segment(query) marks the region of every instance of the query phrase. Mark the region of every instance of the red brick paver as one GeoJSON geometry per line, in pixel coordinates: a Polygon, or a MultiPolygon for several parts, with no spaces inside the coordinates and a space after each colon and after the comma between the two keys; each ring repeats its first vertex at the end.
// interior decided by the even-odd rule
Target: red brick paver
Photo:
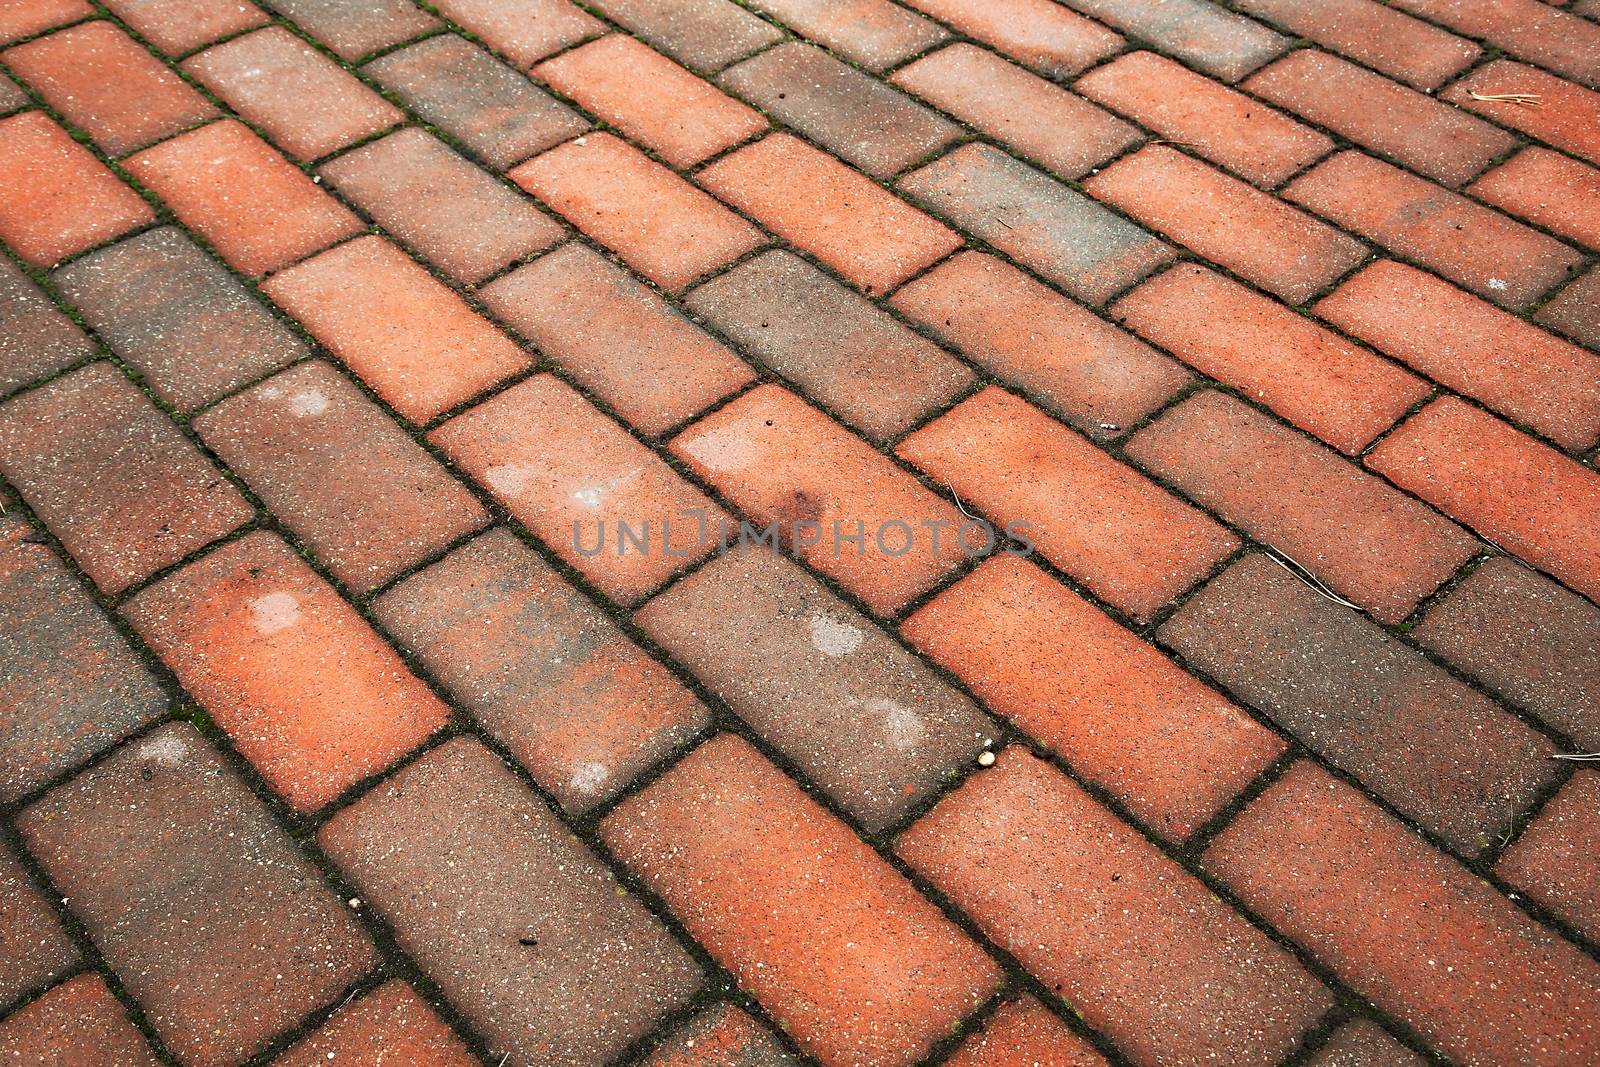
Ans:
{"type": "Polygon", "coordinates": [[[998,984],[999,968],[901,876],[747,743],[725,735],[701,747],[651,789],[625,804],[602,823],[602,834],[610,849],[673,908],[685,925],[803,1047],[827,1066],[912,1064],[998,984]],[[746,871],[740,880],[723,880],[719,874],[732,868],[746,871]]]}
{"type": "Polygon", "coordinates": [[[1330,994],[1290,956],[1062,774],[1018,747],[1003,752],[994,768],[969,781],[900,839],[895,850],[974,919],[992,941],[1003,946],[1090,1025],[1103,1032],[1134,1062],[1155,1065],[1203,1063],[1276,1064],[1330,1003],[1330,994]]]}
{"type": "Polygon", "coordinates": [[[280,269],[360,230],[358,218],[314,185],[310,179],[239,122],[217,122],[147,149],[125,161],[129,172],[159,195],[179,219],[211,243],[228,263],[245,274],[260,275],[280,269]]]}
{"type": "Polygon", "coordinates": [[[46,268],[66,257],[83,251],[155,219],[150,205],[42,112],[28,112],[0,121],[0,182],[9,191],[0,201],[0,237],[28,264],[46,268]]]}
{"type": "Polygon", "coordinates": [[[390,765],[446,722],[447,710],[357,614],[287,546],[271,535],[260,531],[235,541],[140,593],[124,607],[125,616],[230,736],[238,749],[296,809],[313,812],[355,782],[390,765]]]}
{"type": "Polygon", "coordinates": [[[1460,1062],[1548,1065],[1585,1062],[1600,1052],[1600,1027],[1588,1007],[1600,992],[1600,963],[1538,925],[1487,884],[1427,844],[1349,786],[1304,761],[1292,768],[1227,829],[1205,854],[1205,864],[1247,904],[1364,995],[1418,1030],[1428,1041],[1460,1062]],[[1382,936],[1373,936],[1372,921],[1382,917],[1382,936]]]}
{"type": "Polygon", "coordinates": [[[652,281],[669,290],[680,290],[702,275],[758,247],[763,239],[759,231],[699,190],[609,133],[594,133],[565,144],[514,169],[509,176],[593,238],[610,248],[652,281]]]}
{"type": "Polygon", "coordinates": [[[1600,37],[1600,0],[0,0],[0,1062],[61,1067],[394,1065],[604,1067],[1568,1067],[1600,1060],[1600,776],[1600,37]]]}
{"type": "Polygon", "coordinates": [[[1137,618],[1145,619],[1194,583],[1237,545],[1236,539],[1221,526],[1022,401],[992,386],[904,440],[897,452],[947,486],[964,501],[1002,525],[1020,532],[1051,562],[1084,583],[1099,596],[1137,618]],[[1002,455],[1022,460],[1009,468],[995,461],[1002,455]]]}
{"type": "Polygon", "coordinates": [[[109,22],[95,20],[5,51],[2,57],[7,66],[71,122],[89,132],[97,145],[111,155],[120,155],[187,128],[217,114],[213,106],[153,56],[109,22]]]}
{"type": "Polygon", "coordinates": [[[955,672],[984,702],[1059,753],[1075,769],[1110,792],[1163,835],[1181,839],[1217,812],[1282,750],[1282,743],[1238,709],[1029,562],[1005,555],[986,562],[908,619],[902,631],[909,641],[955,672]],[[1004,638],[987,634],[991,620],[1009,620],[1004,638]],[[1048,674],[1035,671],[1042,662],[1056,665],[1048,674]]]}
{"type": "Polygon", "coordinates": [[[530,357],[449,289],[393,245],[376,236],[366,236],[326,252],[269,279],[261,288],[398,412],[414,422],[424,423],[459,405],[530,364],[530,357]]]}

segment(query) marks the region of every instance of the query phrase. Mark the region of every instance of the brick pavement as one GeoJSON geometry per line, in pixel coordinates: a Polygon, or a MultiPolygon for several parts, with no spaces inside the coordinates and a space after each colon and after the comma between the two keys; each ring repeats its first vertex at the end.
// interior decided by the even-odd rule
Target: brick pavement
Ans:
{"type": "Polygon", "coordinates": [[[1583,0],[0,0],[0,1064],[840,1067],[1590,1067],[1600,1058],[1600,776],[1582,760],[1600,741],[1600,4],[1583,0]]]}

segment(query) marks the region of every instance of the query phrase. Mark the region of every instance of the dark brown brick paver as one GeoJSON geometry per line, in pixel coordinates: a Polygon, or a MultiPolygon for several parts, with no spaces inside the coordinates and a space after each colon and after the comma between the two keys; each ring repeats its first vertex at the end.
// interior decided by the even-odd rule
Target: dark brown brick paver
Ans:
{"type": "Polygon", "coordinates": [[[1600,0],[0,0],[0,1061],[20,1067],[467,1067],[1576,1067],[1600,1060],[1600,776],[1600,0]]]}
{"type": "Polygon", "coordinates": [[[457,739],[435,749],[330,821],[317,835],[321,847],[385,918],[422,969],[484,1036],[492,1058],[566,1065],[603,1064],[692,994],[701,980],[695,964],[636,899],[619,890],[615,877],[493,754],[471,739],[457,739]]]}
{"type": "Polygon", "coordinates": [[[137,741],[74,781],[58,787],[25,811],[18,822],[25,840],[80,915],[97,946],[145,1008],[150,1022],[169,1047],[189,1062],[210,1065],[241,1063],[270,1039],[336,998],[375,963],[375,952],[348,911],[236,775],[188,724],[171,724],[137,741]]]}

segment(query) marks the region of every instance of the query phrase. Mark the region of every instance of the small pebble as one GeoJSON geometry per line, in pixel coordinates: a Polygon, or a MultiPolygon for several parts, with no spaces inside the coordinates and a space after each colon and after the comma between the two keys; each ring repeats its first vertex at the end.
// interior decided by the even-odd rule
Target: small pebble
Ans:
{"type": "Polygon", "coordinates": [[[996,760],[995,754],[991,751],[986,750],[980,753],[977,760],[980,766],[987,767],[993,765],[996,760]]]}

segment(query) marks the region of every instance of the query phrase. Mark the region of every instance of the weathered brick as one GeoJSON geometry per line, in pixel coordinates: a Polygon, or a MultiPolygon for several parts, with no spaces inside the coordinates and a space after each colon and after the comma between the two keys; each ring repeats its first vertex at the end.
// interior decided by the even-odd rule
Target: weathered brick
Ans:
{"type": "Polygon", "coordinates": [[[1413,267],[1386,260],[1372,264],[1314,307],[1317,315],[1449,387],[1465,393],[1551,437],[1566,448],[1585,449],[1600,440],[1600,359],[1413,267]]]}
{"type": "Polygon", "coordinates": [[[539,65],[533,73],[555,89],[661,155],[668,164],[680,168],[691,166],[769,128],[767,119],[630,36],[611,34],[539,65]]]}
{"type": "Polygon", "coordinates": [[[70,122],[90,134],[98,146],[110,155],[122,155],[216,115],[214,106],[111,22],[94,20],[5,51],[4,62],[70,122]]]}
{"type": "Polygon", "coordinates": [[[1325,136],[1240,93],[1153,52],[1141,51],[1128,54],[1087,74],[1074,85],[1074,90],[1134,119],[1167,138],[1183,142],[1208,159],[1259,185],[1273,187],[1328,151],[1334,143],[1325,136]]]}
{"type": "Polygon", "coordinates": [[[241,495],[125,377],[108,363],[98,362],[0,405],[0,469],[100,589],[111,596],[172,564],[251,519],[253,511],[241,495]]]}
{"type": "Polygon", "coordinates": [[[1240,710],[1031,563],[1005,555],[988,561],[908,618],[901,633],[917,647],[954,672],[987,705],[1054,750],[1079,773],[1108,790],[1161,836],[1181,840],[1213,816],[1283,751],[1283,742],[1240,710]],[[1003,632],[990,629],[1000,618],[1006,620],[1003,632]]]}
{"type": "Polygon", "coordinates": [[[1020,399],[991,386],[907,438],[896,451],[993,520],[1023,532],[1042,555],[1116,607],[1143,621],[1188,588],[1237,547],[1237,539],[1216,523],[1020,399]]]}
{"type": "Polygon", "coordinates": [[[949,37],[942,27],[887,0],[752,0],[752,6],[769,14],[804,36],[822,44],[838,55],[869,70],[881,71],[930,48],[949,37]]]}
{"type": "Polygon", "coordinates": [[[1553,146],[1600,164],[1600,94],[1532,67],[1497,58],[1451,85],[1440,98],[1477,112],[1553,146]],[[1475,99],[1474,94],[1491,96],[1512,93],[1532,93],[1538,106],[1531,107],[1515,101],[1475,99]]]}
{"type": "Polygon", "coordinates": [[[496,530],[465,545],[385,593],[373,606],[378,621],[567,809],[582,812],[610,796],[707,725],[708,710],[664,668],[618,632],[608,618],[507,530],[496,530]]]}
{"type": "Polygon", "coordinates": [[[1064,775],[1021,748],[1002,752],[994,768],[970,779],[901,837],[895,850],[1090,1025],[1107,1036],[1131,1063],[1184,1066],[1212,1062],[1264,1066],[1278,1063],[1333,998],[1296,960],[1064,775]]]}
{"type": "Polygon", "coordinates": [[[531,364],[531,357],[495,327],[477,314],[456,294],[394,246],[378,236],[365,236],[316,256],[265,281],[261,290],[294,318],[398,412],[412,422],[425,423],[531,364]]]}
{"type": "Polygon", "coordinates": [[[608,1062],[694,992],[700,975],[685,953],[638,901],[623,892],[608,869],[487,748],[460,737],[434,749],[327,822],[317,836],[321,847],[395,930],[397,940],[484,1039],[491,1058],[574,1066],[608,1062]]]}
{"type": "MultiPolygon", "coordinates": [[[[7,846],[0,845],[0,1003],[9,1004],[18,998],[55,980],[72,968],[78,958],[78,950],[44,895],[37,889],[19,860],[7,846]]],[[[5,1024],[0,1023],[0,1049],[4,1049],[5,1024]]]]}
{"type": "Polygon", "coordinates": [[[92,354],[95,346],[67,315],[54,306],[50,299],[26,274],[7,258],[0,257],[0,393],[5,393],[70,366],[92,354]]]}
{"type": "Polygon", "coordinates": [[[1324,1045],[1306,1061],[1307,1067],[1426,1067],[1427,1062],[1420,1056],[1399,1044],[1379,1026],[1369,1020],[1360,1018],[1342,1025],[1324,1045]]]}
{"type": "Polygon", "coordinates": [[[1536,321],[1562,332],[1592,349],[1600,350],[1600,270],[1590,269],[1587,273],[1571,283],[1540,309],[1535,316],[1536,321]]]}
{"type": "Polygon", "coordinates": [[[1360,153],[1351,150],[1336,155],[1294,181],[1284,195],[1357,232],[1402,257],[1412,259],[1503,307],[1524,308],[1575,269],[1583,257],[1563,244],[1447,190],[1360,153]]]}
{"type": "Polygon", "coordinates": [[[501,171],[588,128],[588,122],[530,81],[480,48],[453,34],[443,34],[407,47],[366,64],[361,71],[398,96],[419,118],[442,129],[490,166],[501,171]]]}
{"type": "Polygon", "coordinates": [[[143,38],[168,55],[177,56],[194,50],[212,42],[269,23],[268,15],[247,0],[110,0],[105,6],[143,38]]]}
{"type": "Polygon", "coordinates": [[[969,387],[975,376],[961,362],[855,293],[788,251],[767,252],[696,289],[685,303],[714,324],[743,349],[845,420],[878,441],[895,437],[969,387]]]}
{"type": "Polygon", "coordinates": [[[405,116],[400,111],[331,60],[281,26],[271,26],[215,46],[183,62],[184,71],[205,84],[239,114],[264,129],[277,145],[303,160],[320,158],[396,124],[405,116]]]}
{"type": "Polygon", "coordinates": [[[1600,248],[1600,171],[1555,152],[1535,146],[1524,150],[1471,185],[1467,191],[1509,212],[1547,227],[1594,249],[1600,248]]]}
{"type": "Polygon", "coordinates": [[[445,723],[450,712],[404,665],[397,654],[287,546],[270,534],[258,531],[230,544],[136,595],[123,608],[123,614],[269,783],[298,811],[315,812],[352,784],[389,766],[445,723]]]}
{"type": "Polygon", "coordinates": [[[1428,613],[1412,633],[1419,643],[1565,733],[1589,751],[1600,750],[1600,708],[1593,697],[1600,692],[1600,609],[1577,595],[1508,559],[1489,559],[1428,613]]]}
{"type": "Polygon", "coordinates": [[[1243,701],[1264,712],[1319,755],[1349,773],[1462,853],[1475,854],[1489,845],[1536,796],[1555,773],[1551,743],[1522,722],[1359,615],[1335,605],[1260,553],[1235,564],[1188,602],[1159,630],[1159,640],[1211,675],[1243,701]]]}
{"type": "Polygon", "coordinates": [[[1046,1063],[1057,1067],[1105,1067],[1107,1062],[1088,1041],[1073,1032],[1032,996],[1009,1002],[996,1010],[980,1032],[967,1039],[945,1063],[949,1067],[1043,1067],[1046,1063]]]}
{"type": "Polygon", "coordinates": [[[1447,396],[1432,403],[1383,441],[1365,462],[1375,470],[1585,595],[1600,598],[1600,475],[1458,399],[1447,396]]]}
{"type": "Polygon", "coordinates": [[[291,20],[345,61],[353,61],[378,50],[389,48],[438,27],[439,20],[404,0],[273,0],[273,9],[291,20]]]}
{"type": "Polygon", "coordinates": [[[999,984],[999,969],[903,877],[743,740],[727,734],[702,746],[641,795],[630,799],[600,825],[608,847],[642,878],[705,947],[805,1050],[827,1067],[908,1065],[921,1059],[940,1038],[999,984]]]}
{"type": "Polygon", "coordinates": [[[718,83],[874,177],[887,178],[944,147],[960,136],[960,128],[886,84],[851,67],[817,47],[801,42],[789,42],[768,50],[722,73],[718,83]]]}
{"type": "Polygon", "coordinates": [[[1590,1007],[1600,992],[1600,965],[1520,912],[1495,889],[1417,837],[1352,788],[1303,760],[1246,809],[1205,853],[1205,865],[1256,912],[1310,952],[1359,993],[1413,1027],[1423,1038],[1459,1063],[1519,1063],[1534,1067],[1585,1062],[1600,1054],[1600,1027],[1590,1007]]]}
{"type": "Polygon", "coordinates": [[[1481,172],[1491,161],[1509,152],[1516,142],[1509,134],[1456,108],[1341,59],[1314,49],[1299,49],[1251,77],[1242,87],[1315,123],[1448,186],[1458,186],[1481,172]]]}
{"type": "Polygon", "coordinates": [[[44,268],[155,219],[151,206],[44,113],[31,110],[0,121],[0,184],[9,192],[0,199],[0,238],[26,263],[44,268]]]}
{"type": "Polygon", "coordinates": [[[54,273],[51,281],[117,355],[137,369],[156,394],[180,411],[193,411],[244,384],[306,356],[308,347],[274,316],[240,283],[178,228],[162,227],[85,256],[54,273]]]}
{"type": "Polygon", "coordinates": [[[1062,79],[1116,52],[1124,42],[1119,35],[1048,0],[905,0],[910,5],[995,48],[1028,67],[1048,77],[1062,79]]]}
{"type": "Polygon", "coordinates": [[[667,290],[680,290],[704,274],[758,247],[765,239],[757,229],[666,168],[610,134],[594,133],[567,143],[516,168],[508,176],[556,210],[586,234],[620,254],[632,267],[667,290]]]}
{"type": "Polygon", "coordinates": [[[1100,19],[1125,33],[1148,42],[1177,59],[1225,81],[1234,82],[1285,51],[1292,42],[1262,25],[1207,0],[1071,0],[1069,7],[1100,19]]]}
{"type": "Polygon", "coordinates": [[[1077,178],[1140,139],[1139,131],[1062,88],[1029,73],[986,50],[964,43],[956,43],[895,72],[891,81],[1007,145],[1060,177],[1077,178]]]}
{"type": "Polygon", "coordinates": [[[635,612],[638,624],[766,740],[807,774],[821,789],[875,833],[891,825],[938,788],[945,775],[971,759],[996,733],[996,724],[870,622],[780,554],[752,545],[721,556],[635,612]]]}
{"type": "Polygon", "coordinates": [[[368,592],[488,522],[488,515],[474,497],[390,418],[329,364],[317,360],[281,373],[207,411],[193,423],[208,447],[251,487],[273,514],[344,584],[357,593],[368,592]]]}
{"type": "Polygon", "coordinates": [[[999,259],[977,252],[962,252],[894,293],[893,306],[957,347],[999,377],[1019,387],[1092,438],[1112,438],[1162,404],[1194,378],[1187,369],[999,259]]]}
{"type": "Polygon", "coordinates": [[[616,22],[689,67],[699,70],[716,70],[782,37],[781,31],[729,0],[595,0],[595,6],[616,22]]]}
{"type": "Polygon", "coordinates": [[[525,69],[549,55],[604,30],[604,24],[567,0],[441,0],[435,6],[438,13],[474,34],[521,69],[525,69]]]}
{"type": "Polygon", "coordinates": [[[790,135],[777,132],[718,161],[699,173],[697,180],[717,196],[760,220],[769,229],[811,254],[869,293],[884,292],[961,246],[961,239],[946,227],[891,195],[866,177],[790,135]]]}
{"type": "Polygon", "coordinates": [[[715,526],[722,514],[713,502],[564,383],[542,373],[453,418],[429,437],[548,546],[614,600],[627,604],[643,598],[681,568],[706,555],[716,544],[704,527],[715,526]]]}
{"type": "Polygon", "coordinates": [[[1187,400],[1138,433],[1127,446],[1128,456],[1194,500],[1236,524],[1256,540],[1271,545],[1385,623],[1397,624],[1478,551],[1478,542],[1445,519],[1366,472],[1222,392],[1207,391],[1187,400]]]}
{"type": "Polygon", "coordinates": [[[755,374],[737,355],[680,314],[650,288],[586,246],[573,241],[483,288],[479,294],[486,307],[618,412],[630,425],[651,436],[677,425],[752,380],[755,374]]]}
{"type": "Polygon", "coordinates": [[[1551,801],[1496,864],[1497,874],[1592,940],[1600,940],[1600,773],[1581,768],[1551,801]]]}
{"type": "MultiPolygon", "coordinates": [[[[166,703],[164,693],[77,581],[73,579],[48,546],[31,542],[32,529],[15,516],[0,518],[0,698],[0,803],[10,804],[112,744],[161,713],[166,703]]],[[[19,990],[6,993],[0,980],[0,1003],[8,1002],[19,990]]]]}
{"type": "Polygon", "coordinates": [[[762,528],[775,523],[793,553],[861,598],[874,612],[890,616],[935,583],[964,557],[959,542],[963,518],[958,511],[885,457],[794,394],[775,384],[763,385],[694,424],[673,439],[670,447],[725,498],[762,528]],[[834,545],[832,535],[837,521],[845,533],[860,534],[862,543],[834,545]],[[808,544],[802,523],[814,523],[815,543],[808,544]]]}
{"type": "Polygon", "coordinates": [[[1600,26],[1538,0],[1394,0],[1394,7],[1445,25],[1467,36],[1484,40],[1494,47],[1592,87],[1600,85],[1600,26]]]}
{"type": "Polygon", "coordinates": [[[158,1063],[141,1033],[128,1019],[120,1004],[98,974],[83,974],[61,984],[0,1023],[0,1060],[18,1064],[36,1064],[48,1067],[157,1067],[158,1063]]]}
{"type": "Polygon", "coordinates": [[[1220,172],[1169,147],[1155,144],[1117,162],[1084,183],[1087,192],[1116,206],[1197,253],[1237,273],[1292,304],[1299,304],[1361,262],[1368,254],[1361,243],[1264,192],[1220,172]]]}
{"type": "Polygon", "coordinates": [[[143,151],[124,162],[131,175],[160,196],[179,219],[206,239],[229,264],[245,274],[257,276],[280,269],[362,229],[361,221],[243,125],[233,121],[216,122],[143,151]]]}
{"type": "Polygon", "coordinates": [[[1422,90],[1433,90],[1470,64],[1482,52],[1479,47],[1440,28],[1405,15],[1376,0],[1240,0],[1239,9],[1279,25],[1288,32],[1306,38],[1422,90]]]}
{"type": "Polygon", "coordinates": [[[649,1067],[798,1067],[798,1062],[786,1053],[768,1031],[743,1011],[731,1004],[723,1003],[701,1012],[679,1029],[644,1062],[649,1067]]]}
{"type": "Polygon", "coordinates": [[[394,979],[338,1011],[323,1025],[272,1062],[279,1067],[327,1067],[331,1062],[338,1067],[380,1067],[397,1062],[425,1067],[474,1067],[480,1062],[408,984],[394,979]]]}
{"type": "Polygon", "coordinates": [[[31,106],[32,101],[10,77],[0,75],[0,114],[7,114],[24,109],[31,106]]]}
{"type": "Polygon", "coordinates": [[[1100,304],[1173,257],[1172,249],[1142,229],[1116,215],[1080,193],[986,144],[969,144],[903,178],[899,184],[905,192],[975,236],[1010,255],[1088,303],[1100,304]]]}
{"type": "Polygon", "coordinates": [[[166,1044],[186,1064],[239,1064],[279,1033],[333,1000],[377,963],[375,952],[351,916],[258,800],[189,724],[173,723],[131,745],[26,809],[17,821],[22,835],[166,1044]]]}
{"type": "Polygon", "coordinates": [[[1111,308],[1113,317],[1215,379],[1237,388],[1342,451],[1353,455],[1430,393],[1428,384],[1271,300],[1205,267],[1184,263],[1134,290],[1111,308]]]}
{"type": "Polygon", "coordinates": [[[0,43],[32,36],[50,28],[89,17],[95,13],[95,9],[83,0],[24,0],[20,2],[13,1],[0,8],[0,43]]]}
{"type": "Polygon", "coordinates": [[[476,167],[422,129],[405,128],[322,165],[318,174],[396,239],[458,281],[475,284],[526,255],[552,245],[564,235],[564,230],[519,192],[476,167]]]}

